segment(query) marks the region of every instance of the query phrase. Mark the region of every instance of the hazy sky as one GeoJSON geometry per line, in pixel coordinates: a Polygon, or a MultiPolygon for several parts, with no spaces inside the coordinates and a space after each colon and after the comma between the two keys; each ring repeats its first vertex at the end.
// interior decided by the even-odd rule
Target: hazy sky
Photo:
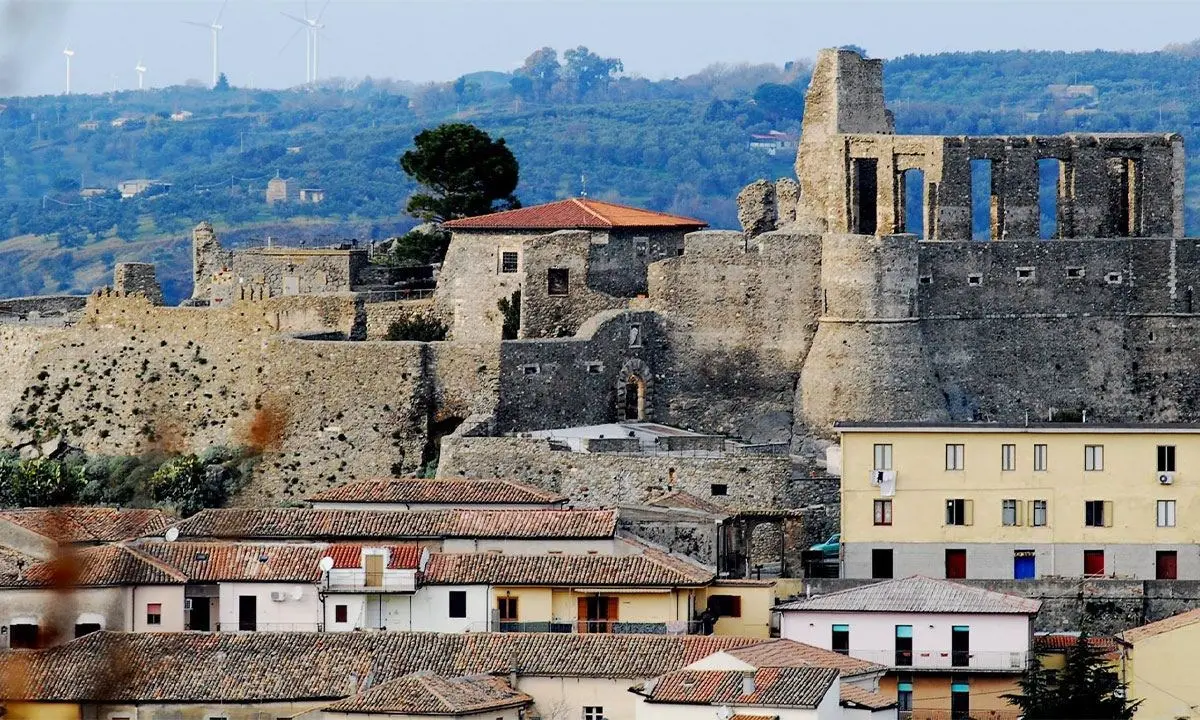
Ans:
{"type": "MultiPolygon", "coordinates": [[[[603,55],[622,57],[627,73],[657,78],[688,74],[714,62],[777,62],[813,55],[819,47],[854,43],[878,57],[949,50],[996,49],[1157,49],[1171,42],[1188,42],[1200,34],[1200,3],[1193,0],[1057,0],[888,0],[873,2],[839,0],[330,0],[322,18],[326,33],[320,47],[320,76],[387,77],[420,81],[452,79],[469,70],[512,70],[534,49],[548,44],[560,50],[582,44],[603,55]]],[[[65,84],[65,44],[75,50],[72,85],[75,92],[107,91],[115,80],[123,90],[136,86],[135,65],[140,57],[148,69],[146,85],[155,86],[211,79],[211,34],[181,21],[212,22],[222,4],[220,0],[0,0],[0,95],[61,93],[65,84]]],[[[304,0],[229,0],[221,17],[220,66],[235,85],[282,87],[304,82],[304,34],[291,38],[298,25],[279,13],[305,14],[304,0]]],[[[310,15],[319,12],[325,0],[309,0],[310,15]]]]}

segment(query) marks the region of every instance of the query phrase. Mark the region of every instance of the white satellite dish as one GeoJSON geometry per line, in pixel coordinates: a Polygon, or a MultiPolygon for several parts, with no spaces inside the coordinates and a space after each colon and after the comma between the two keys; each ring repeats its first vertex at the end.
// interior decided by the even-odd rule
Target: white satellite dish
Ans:
{"type": "Polygon", "coordinates": [[[296,585],[291,592],[291,596],[293,600],[298,600],[302,599],[303,595],[303,588],[296,585]]]}
{"type": "Polygon", "coordinates": [[[333,569],[335,563],[334,558],[327,556],[321,558],[319,562],[319,566],[320,570],[324,572],[328,572],[333,569]]]}
{"type": "Polygon", "coordinates": [[[180,532],[177,527],[170,527],[165,531],[164,538],[167,542],[173,542],[177,540],[179,536],[180,532]]]}

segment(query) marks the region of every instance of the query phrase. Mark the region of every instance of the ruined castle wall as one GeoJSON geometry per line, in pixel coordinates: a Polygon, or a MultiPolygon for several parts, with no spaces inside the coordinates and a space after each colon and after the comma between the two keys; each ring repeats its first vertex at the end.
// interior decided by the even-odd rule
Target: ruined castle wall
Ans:
{"type": "Polygon", "coordinates": [[[510,298],[514,292],[521,290],[524,268],[522,246],[525,239],[543,234],[539,231],[525,232],[506,232],[454,231],[439,276],[435,303],[436,313],[450,325],[450,339],[467,342],[492,342],[501,339],[503,318],[497,306],[498,300],[510,298]],[[505,251],[516,253],[518,259],[517,272],[502,272],[502,255],[505,251]]]}
{"type": "MultiPolygon", "coordinates": [[[[595,290],[589,283],[590,262],[595,235],[604,238],[604,249],[614,244],[632,243],[631,239],[611,240],[606,233],[593,234],[585,231],[559,231],[526,240],[523,246],[523,289],[521,301],[520,337],[525,338],[551,338],[572,336],[586,320],[599,312],[626,306],[627,300],[595,290]],[[565,285],[550,288],[550,274],[566,272],[565,285]],[[556,290],[564,294],[551,294],[552,289],[556,290]]],[[[612,282],[619,275],[610,264],[603,277],[612,282]]],[[[635,265],[625,276],[635,278],[640,275],[635,265]]]]}
{"type": "Polygon", "coordinates": [[[434,342],[428,345],[428,362],[432,387],[431,405],[435,414],[432,420],[439,422],[452,418],[464,420],[472,415],[491,416],[497,412],[500,391],[501,343],[434,342]]]}
{"type": "Polygon", "coordinates": [[[593,233],[588,248],[586,268],[586,286],[596,292],[615,297],[629,298],[647,294],[647,271],[650,263],[679,255],[684,247],[684,231],[673,229],[663,230],[649,228],[630,230],[618,230],[602,233],[593,233]]]}
{"type": "Polygon", "coordinates": [[[547,440],[506,437],[463,437],[455,435],[443,439],[438,477],[503,478],[517,480],[569,496],[576,507],[609,507],[619,504],[637,504],[674,490],[682,490],[725,507],[789,507],[788,484],[791,462],[785,457],[753,456],[729,456],[721,458],[700,458],[582,453],[552,450],[547,440]],[[712,496],[712,484],[727,485],[728,496],[712,496]]]}
{"type": "Polygon", "coordinates": [[[296,248],[260,248],[232,252],[226,267],[215,273],[210,288],[210,300],[215,304],[236,300],[269,298],[284,295],[300,295],[324,293],[344,293],[350,291],[354,280],[354,267],[366,263],[366,251],[352,250],[304,250],[296,248]]]}
{"type": "Polygon", "coordinates": [[[665,413],[663,380],[669,363],[668,338],[660,319],[654,313],[610,311],[591,318],[574,338],[510,341],[500,344],[499,402],[495,426],[499,432],[566,427],[610,422],[624,418],[625,383],[632,377],[643,385],[644,419],[661,421],[665,413]]]}
{"type": "Polygon", "coordinates": [[[365,338],[369,340],[381,340],[385,338],[392,323],[420,317],[438,318],[433,299],[422,299],[420,300],[405,300],[364,303],[363,310],[365,317],[365,338]]]}
{"type": "Polygon", "coordinates": [[[758,235],[749,244],[740,232],[707,231],[688,234],[685,255],[651,265],[649,304],[666,319],[674,360],[668,372],[673,384],[665,421],[760,440],[773,440],[789,434],[794,384],[814,333],[819,306],[820,241],[817,237],[775,232],[758,235]]]}
{"type": "Polygon", "coordinates": [[[65,295],[63,296],[40,296],[0,299],[0,316],[9,315],[23,315],[30,316],[35,313],[40,316],[73,314],[82,310],[86,303],[87,295],[65,295]]]}
{"type": "Polygon", "coordinates": [[[114,269],[114,290],[124,294],[142,294],[155,305],[163,305],[163,297],[161,288],[156,278],[154,265],[146,263],[127,263],[117,263],[114,269]]]}

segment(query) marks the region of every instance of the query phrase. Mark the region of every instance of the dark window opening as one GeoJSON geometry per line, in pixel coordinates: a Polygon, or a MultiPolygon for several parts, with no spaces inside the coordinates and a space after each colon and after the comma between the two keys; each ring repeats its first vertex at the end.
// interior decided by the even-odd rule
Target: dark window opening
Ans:
{"type": "Polygon", "coordinates": [[[727,484],[719,483],[714,483],[710,485],[711,496],[728,496],[728,488],[727,484]]]}
{"type": "Polygon", "coordinates": [[[897,625],[895,628],[895,651],[894,666],[911,666],[913,663],[913,627],[910,625],[897,625]]]}
{"type": "Polygon", "coordinates": [[[1177,580],[1177,551],[1156,551],[1156,580],[1177,580]]]}
{"type": "Polygon", "coordinates": [[[506,252],[501,253],[501,272],[506,274],[511,273],[516,273],[518,270],[518,252],[506,252]]]}
{"type": "Polygon", "coordinates": [[[967,576],[967,558],[965,549],[947,549],[945,552],[945,577],[948,579],[965,579],[967,576]]]}
{"type": "Polygon", "coordinates": [[[335,622],[340,623],[346,623],[348,620],[348,606],[346,605],[339,604],[335,606],[335,622]]]}
{"type": "Polygon", "coordinates": [[[741,597],[734,595],[711,595],[708,600],[708,608],[711,613],[718,617],[742,617],[741,602],[741,597]]]}
{"type": "Polygon", "coordinates": [[[874,579],[889,579],[893,578],[894,567],[893,566],[893,550],[889,548],[885,549],[876,548],[872,550],[871,561],[872,565],[871,576],[874,579]]]}
{"type": "Polygon", "coordinates": [[[239,596],[239,614],[238,627],[240,631],[256,631],[257,627],[257,596],[239,596]]]}
{"type": "Polygon", "coordinates": [[[985,241],[999,239],[999,216],[1000,210],[999,197],[994,186],[993,161],[989,159],[972,159],[970,163],[971,177],[971,195],[972,239],[985,241]]]}
{"type": "Polygon", "coordinates": [[[851,231],[858,234],[871,235],[875,234],[877,229],[877,210],[878,198],[877,159],[857,158],[853,160],[852,185],[851,231]]]}
{"type": "Polygon", "coordinates": [[[1039,239],[1051,239],[1061,237],[1060,208],[1062,201],[1063,173],[1063,162],[1056,158],[1045,158],[1037,161],[1039,186],[1038,193],[1039,217],[1039,239]]]}
{"type": "Polygon", "coordinates": [[[148,603],[146,611],[146,625],[160,625],[162,617],[162,607],[161,603],[148,603]]]}
{"type": "Polygon", "coordinates": [[[624,420],[641,420],[644,416],[644,384],[633,376],[626,381],[624,397],[624,420]]]}
{"type": "Polygon", "coordinates": [[[101,624],[97,623],[79,623],[74,626],[74,637],[79,638],[92,633],[100,631],[102,628],[101,624]]]}
{"type": "Polygon", "coordinates": [[[914,168],[903,171],[896,184],[897,192],[901,194],[896,205],[898,209],[897,224],[897,231],[915,235],[919,238],[925,238],[925,175],[923,170],[914,168]]]}
{"type": "Polygon", "coordinates": [[[970,719],[969,684],[967,678],[961,675],[952,675],[951,682],[951,720],[966,720],[970,719]]]}
{"type": "Polygon", "coordinates": [[[850,629],[849,625],[835,624],[832,628],[831,649],[835,652],[845,655],[849,655],[850,629]]]}
{"type": "Polygon", "coordinates": [[[9,626],[10,647],[14,649],[36,649],[39,644],[39,626],[35,624],[14,624],[9,626]]]}
{"type": "Polygon", "coordinates": [[[1175,456],[1175,446],[1167,446],[1161,445],[1157,447],[1157,472],[1174,472],[1176,469],[1175,456]]]}
{"type": "Polygon", "coordinates": [[[968,667],[970,658],[970,633],[969,626],[952,626],[951,653],[951,663],[952,667],[968,667]]]}
{"type": "Polygon", "coordinates": [[[449,618],[467,618],[467,595],[466,591],[449,591],[449,618]]]}
{"type": "Polygon", "coordinates": [[[505,622],[514,622],[518,620],[518,598],[510,597],[498,598],[498,612],[500,621],[505,622]]]}
{"type": "Polygon", "coordinates": [[[1096,501],[1085,501],[1085,526],[1092,527],[1104,527],[1108,525],[1105,510],[1106,501],[1094,500],[1096,501]]]}
{"type": "Polygon", "coordinates": [[[564,296],[569,294],[569,269],[565,268],[552,268],[548,270],[547,279],[547,294],[551,296],[564,296]]]}
{"type": "Polygon", "coordinates": [[[1138,201],[1140,193],[1138,188],[1139,164],[1137,160],[1129,158],[1109,158],[1107,165],[1109,200],[1109,214],[1114,237],[1134,237],[1139,235],[1140,218],[1138,211],[1138,201]]]}
{"type": "Polygon", "coordinates": [[[618,619],[619,613],[619,601],[617,597],[598,596],[580,597],[577,605],[578,619],[577,631],[583,633],[609,633],[618,619]]]}

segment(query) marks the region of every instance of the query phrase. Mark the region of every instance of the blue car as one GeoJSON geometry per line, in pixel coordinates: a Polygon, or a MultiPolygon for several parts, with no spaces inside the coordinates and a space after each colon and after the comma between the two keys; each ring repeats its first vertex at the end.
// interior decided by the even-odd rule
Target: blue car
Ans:
{"type": "Polygon", "coordinates": [[[840,553],[840,533],[831,536],[826,542],[813,545],[809,550],[817,551],[821,551],[825,557],[838,557],[840,553]]]}

